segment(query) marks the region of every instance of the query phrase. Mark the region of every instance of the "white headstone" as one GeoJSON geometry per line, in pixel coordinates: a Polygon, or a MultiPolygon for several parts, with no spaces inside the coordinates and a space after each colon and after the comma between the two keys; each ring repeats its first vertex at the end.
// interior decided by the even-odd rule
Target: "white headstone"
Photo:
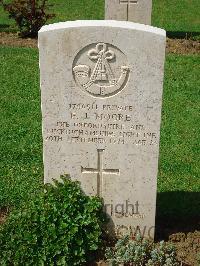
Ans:
{"type": "Polygon", "coordinates": [[[160,127],[165,52],[165,31],[160,29],[129,22],[107,21],[75,21],[55,24],[43,27],[39,33],[40,67],[41,81],[44,151],[44,168],[45,182],[52,182],[52,179],[59,179],[60,175],[70,174],[72,180],[79,180],[84,191],[89,195],[98,195],[104,199],[105,209],[111,217],[113,228],[117,235],[127,232],[134,233],[138,225],[144,235],[153,237],[155,220],[157,176],[159,149],[160,127]]]}
{"type": "Polygon", "coordinates": [[[151,25],[152,2],[152,0],[105,0],[105,19],[117,20],[124,21],[130,21],[139,23],[144,24],[151,25]]]}

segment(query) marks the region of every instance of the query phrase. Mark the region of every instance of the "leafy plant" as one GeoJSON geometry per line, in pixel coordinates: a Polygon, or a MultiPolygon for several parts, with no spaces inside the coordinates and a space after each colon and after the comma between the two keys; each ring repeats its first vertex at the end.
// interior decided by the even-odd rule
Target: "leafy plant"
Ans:
{"type": "Polygon", "coordinates": [[[81,191],[80,186],[77,182],[73,182],[68,178],[63,178],[63,183],[56,182],[55,186],[51,185],[45,186],[45,193],[41,193],[35,200],[31,202],[21,211],[14,211],[0,230],[0,257],[1,265],[21,265],[22,261],[24,265],[81,265],[88,260],[97,249],[101,243],[101,227],[104,220],[104,216],[102,210],[102,202],[96,197],[91,198],[87,196],[81,191]]]}
{"type": "Polygon", "coordinates": [[[12,0],[12,2],[7,4],[7,3],[2,2],[5,0],[1,0],[1,2],[5,10],[9,13],[9,17],[15,19],[16,23],[19,28],[20,32],[23,37],[36,37],[40,29],[47,21],[49,19],[55,16],[54,14],[48,14],[46,10],[50,6],[47,4],[47,0],[12,0]]]}
{"type": "Polygon", "coordinates": [[[198,253],[197,254],[197,262],[200,266],[200,252],[198,253]]]}
{"type": "Polygon", "coordinates": [[[140,237],[140,235],[137,235],[135,240],[131,240],[129,236],[124,236],[122,239],[118,240],[114,248],[107,248],[106,252],[106,256],[107,260],[111,266],[125,265],[138,266],[176,266],[180,265],[176,258],[176,253],[174,247],[163,242],[161,242],[156,246],[154,243],[140,237]]]}
{"type": "Polygon", "coordinates": [[[152,250],[151,253],[151,258],[146,265],[149,266],[177,266],[182,264],[178,262],[176,258],[176,251],[173,245],[165,243],[166,242],[162,241],[156,246],[154,245],[152,250]]]}

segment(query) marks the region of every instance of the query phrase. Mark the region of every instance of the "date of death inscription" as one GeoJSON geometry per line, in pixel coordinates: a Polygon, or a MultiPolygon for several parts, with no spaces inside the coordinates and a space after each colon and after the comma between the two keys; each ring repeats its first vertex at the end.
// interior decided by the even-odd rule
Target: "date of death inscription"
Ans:
{"type": "Polygon", "coordinates": [[[45,141],[56,142],[83,143],[95,143],[116,144],[120,145],[129,144],[144,146],[154,145],[158,145],[158,134],[147,129],[144,124],[135,122],[133,106],[103,105],[100,107],[96,104],[91,105],[83,104],[69,104],[68,110],[68,115],[66,121],[55,121],[51,127],[45,129],[45,141]]]}

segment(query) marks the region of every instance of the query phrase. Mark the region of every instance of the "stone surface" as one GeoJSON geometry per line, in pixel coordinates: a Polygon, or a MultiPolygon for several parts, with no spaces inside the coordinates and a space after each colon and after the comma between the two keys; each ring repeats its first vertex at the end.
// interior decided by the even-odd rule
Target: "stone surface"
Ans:
{"type": "Polygon", "coordinates": [[[70,174],[72,180],[79,180],[84,191],[89,195],[98,195],[103,197],[106,211],[111,218],[109,230],[114,230],[118,236],[127,232],[134,234],[138,226],[144,235],[153,237],[154,231],[158,161],[163,80],[166,36],[164,30],[129,22],[107,21],[75,21],[44,26],[39,33],[39,40],[43,130],[44,170],[45,182],[52,182],[52,179],[59,179],[60,175],[70,174]]]}
{"type": "Polygon", "coordinates": [[[151,25],[152,2],[152,0],[105,0],[105,19],[119,20],[122,21],[130,21],[139,23],[144,24],[151,25]]]}

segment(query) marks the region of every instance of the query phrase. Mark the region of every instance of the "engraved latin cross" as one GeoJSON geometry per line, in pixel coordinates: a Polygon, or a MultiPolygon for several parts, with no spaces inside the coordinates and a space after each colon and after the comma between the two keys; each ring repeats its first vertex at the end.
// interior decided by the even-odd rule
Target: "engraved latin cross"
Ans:
{"type": "Polygon", "coordinates": [[[102,197],[103,186],[104,180],[103,181],[104,175],[105,174],[112,174],[119,175],[120,171],[119,169],[103,169],[103,155],[104,149],[97,149],[97,168],[85,168],[81,167],[81,172],[84,174],[88,173],[89,174],[97,174],[97,196],[102,197]]]}
{"type": "Polygon", "coordinates": [[[119,0],[120,2],[120,4],[127,4],[127,5],[131,4],[135,4],[139,1],[137,0],[119,0]]]}
{"type": "Polygon", "coordinates": [[[121,4],[125,4],[127,7],[127,22],[129,19],[129,8],[131,4],[137,4],[138,2],[138,0],[119,0],[120,5],[121,4]]]}

